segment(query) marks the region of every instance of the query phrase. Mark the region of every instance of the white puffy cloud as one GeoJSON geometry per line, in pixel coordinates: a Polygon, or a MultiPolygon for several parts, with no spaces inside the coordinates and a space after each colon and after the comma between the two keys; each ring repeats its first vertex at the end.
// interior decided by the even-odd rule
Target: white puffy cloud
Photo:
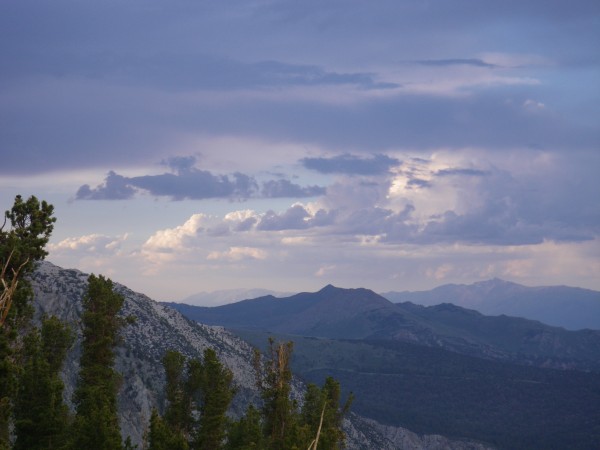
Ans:
{"type": "Polygon", "coordinates": [[[117,236],[109,236],[101,234],[90,234],[82,236],[66,238],[56,243],[49,243],[47,247],[49,254],[48,259],[54,263],[64,267],[74,267],[80,270],[112,276],[122,271],[119,269],[124,261],[128,261],[131,257],[131,253],[125,248],[129,240],[129,235],[125,234],[117,236]]]}
{"type": "Polygon", "coordinates": [[[207,257],[208,260],[223,261],[239,261],[243,260],[250,259],[262,260],[267,258],[267,251],[258,248],[246,247],[231,247],[226,251],[220,252],[216,251],[209,253],[207,257]]]}
{"type": "Polygon", "coordinates": [[[194,214],[183,224],[174,228],[159,230],[147,240],[143,247],[143,251],[148,251],[166,253],[170,253],[187,250],[188,244],[193,242],[196,237],[202,232],[207,230],[208,225],[211,221],[210,217],[204,214],[194,214]]]}
{"type": "Polygon", "coordinates": [[[67,238],[57,243],[52,243],[48,244],[48,250],[51,257],[59,257],[66,254],[88,255],[93,254],[100,255],[115,254],[120,250],[123,242],[127,240],[128,236],[127,234],[119,236],[108,236],[100,234],[91,234],[87,235],[67,238]]]}

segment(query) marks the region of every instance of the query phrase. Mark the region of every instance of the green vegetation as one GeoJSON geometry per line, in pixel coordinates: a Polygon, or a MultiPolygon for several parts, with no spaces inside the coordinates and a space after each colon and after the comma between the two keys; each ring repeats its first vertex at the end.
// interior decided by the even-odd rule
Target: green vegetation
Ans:
{"type": "Polygon", "coordinates": [[[10,329],[17,324],[19,316],[27,316],[25,309],[30,296],[26,290],[28,286],[28,282],[22,278],[33,270],[35,262],[44,259],[47,254],[45,247],[53,230],[53,225],[56,220],[52,215],[54,207],[44,201],[40,202],[34,195],[25,202],[19,194],[15,199],[12,209],[5,212],[3,224],[0,228],[0,327],[4,326],[7,319],[13,319],[7,324],[10,329]],[[8,230],[4,230],[7,223],[11,224],[8,230]],[[11,309],[16,309],[11,316],[11,309]]]}
{"type": "MultiPolygon", "coordinates": [[[[353,411],[387,425],[402,426],[421,434],[439,434],[454,438],[467,438],[490,443],[500,448],[513,449],[594,449],[600,440],[600,378],[597,373],[571,370],[554,370],[492,361],[419,345],[388,340],[374,341],[334,340],[294,336],[294,356],[291,361],[292,371],[307,382],[320,383],[328,377],[333,377],[340,382],[345,392],[352,391],[358,395],[352,406],[353,411]]],[[[246,340],[264,348],[265,333],[253,333],[245,331],[237,333],[246,340]]],[[[277,335],[276,339],[289,340],[289,336],[277,335]]]]}
{"type": "Polygon", "coordinates": [[[44,201],[40,203],[36,197],[32,196],[25,202],[21,196],[17,196],[11,209],[5,212],[3,222],[0,228],[0,449],[10,448],[10,432],[14,402],[19,390],[20,362],[22,358],[20,338],[31,328],[32,309],[29,302],[33,293],[25,276],[33,270],[35,262],[43,259],[47,254],[44,248],[52,232],[55,219],[52,215],[54,207],[44,201]]]}
{"type": "Polygon", "coordinates": [[[14,450],[57,449],[64,448],[68,438],[69,412],[67,407],[63,402],[63,394],[64,386],[60,376],[60,371],[68,349],[72,345],[74,338],[71,330],[55,317],[43,319],[41,332],[36,328],[25,338],[22,363],[22,367],[14,411],[16,441],[14,445],[14,450]]]}
{"type": "MultiPolygon", "coordinates": [[[[25,276],[34,269],[34,263],[46,257],[45,246],[53,229],[53,207],[32,197],[25,202],[17,195],[13,208],[5,213],[5,220],[0,232],[0,449],[46,449],[129,450],[134,448],[130,439],[122,441],[118,417],[117,396],[122,379],[114,368],[116,347],[120,339],[120,330],[128,320],[118,316],[125,299],[114,290],[112,281],[102,276],[90,275],[83,303],[82,329],[83,333],[79,378],[74,397],[76,412],[73,417],[63,401],[64,386],[59,374],[67,353],[74,340],[72,331],[55,317],[43,318],[41,330],[31,326],[32,309],[29,303],[32,293],[25,276]]],[[[335,380],[329,378],[322,389],[310,384],[301,410],[292,396],[290,364],[292,343],[274,345],[271,341],[271,354],[265,359],[256,353],[257,382],[261,390],[263,403],[259,409],[251,405],[240,420],[234,421],[227,417],[227,411],[235,393],[232,372],[221,363],[213,349],[206,348],[202,359],[187,359],[178,352],[168,351],[163,358],[166,380],[167,406],[163,417],[154,409],[150,418],[147,443],[150,450],[226,449],[318,449],[338,449],[344,440],[340,421],[349,404],[339,409],[340,387],[335,380]]]]}
{"type": "Polygon", "coordinates": [[[168,351],[163,359],[166,377],[166,398],[168,402],[163,419],[159,416],[156,410],[152,414],[148,439],[150,450],[156,450],[164,448],[175,449],[220,449],[225,436],[228,419],[226,413],[234,394],[233,375],[218,359],[214,350],[209,348],[204,351],[203,361],[192,359],[186,362],[186,358],[177,351],[168,351]]]}
{"type": "Polygon", "coordinates": [[[119,331],[123,325],[123,320],[117,316],[124,302],[123,297],[115,292],[111,280],[91,275],[88,280],[88,292],[83,301],[84,308],[83,321],[83,343],[79,381],[75,395],[77,411],[73,428],[72,449],[116,450],[122,448],[121,437],[117,411],[117,394],[121,377],[113,368],[115,355],[113,350],[119,340],[119,331]]]}
{"type": "Polygon", "coordinates": [[[335,450],[343,447],[345,437],[341,428],[343,415],[349,410],[351,398],[340,408],[340,384],[329,377],[322,388],[309,384],[301,409],[292,397],[292,373],[288,365],[294,344],[270,342],[268,357],[264,358],[259,352],[255,353],[255,366],[257,373],[257,384],[262,395],[263,402],[260,408],[250,404],[244,416],[236,421],[227,418],[226,413],[235,392],[232,374],[218,359],[214,350],[206,348],[202,361],[195,359],[188,360],[178,352],[168,351],[163,359],[166,376],[166,396],[168,403],[162,418],[155,409],[151,416],[148,436],[149,450],[175,449],[278,450],[310,449],[335,450]]]}
{"type": "Polygon", "coordinates": [[[259,351],[255,352],[255,366],[257,374],[257,384],[264,400],[262,408],[264,445],[267,449],[292,449],[317,448],[327,450],[337,449],[344,445],[345,437],[341,429],[341,419],[348,410],[352,401],[352,395],[340,409],[340,384],[332,378],[327,378],[322,389],[313,384],[309,385],[304,397],[302,409],[299,411],[297,403],[291,398],[291,390],[292,372],[290,366],[293,348],[293,341],[276,343],[274,339],[269,338],[268,357],[262,362],[259,351]]]}
{"type": "Polygon", "coordinates": [[[226,413],[235,391],[232,387],[233,379],[233,373],[222,365],[213,349],[208,348],[204,352],[203,362],[197,368],[191,367],[190,374],[196,374],[196,380],[192,387],[199,387],[200,416],[198,429],[195,439],[195,447],[201,449],[213,449],[220,448],[225,437],[227,422],[226,413]]]}

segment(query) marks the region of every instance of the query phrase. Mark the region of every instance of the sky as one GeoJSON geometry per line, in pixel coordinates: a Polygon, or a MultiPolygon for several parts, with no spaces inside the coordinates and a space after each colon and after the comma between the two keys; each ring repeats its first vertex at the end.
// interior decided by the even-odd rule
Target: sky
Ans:
{"type": "Polygon", "coordinates": [[[157,300],[179,300],[195,293],[225,289],[262,288],[288,292],[315,291],[327,284],[384,291],[423,290],[447,283],[470,283],[496,277],[528,285],[568,285],[600,290],[600,1],[502,0],[289,1],[285,0],[205,1],[165,0],[24,0],[0,2],[0,203],[9,210],[15,195],[34,196],[54,204],[57,221],[46,259],[58,265],[107,276],[157,300]]]}

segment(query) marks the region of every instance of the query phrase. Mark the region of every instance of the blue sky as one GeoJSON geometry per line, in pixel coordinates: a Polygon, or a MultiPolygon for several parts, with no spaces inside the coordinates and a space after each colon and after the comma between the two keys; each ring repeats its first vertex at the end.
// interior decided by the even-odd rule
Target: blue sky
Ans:
{"type": "Polygon", "coordinates": [[[40,1],[0,3],[0,199],[7,210],[16,194],[35,195],[54,204],[58,221],[50,246],[50,262],[106,275],[156,299],[176,300],[199,291],[259,287],[285,291],[315,290],[329,283],[344,287],[367,287],[377,291],[426,289],[445,283],[468,283],[496,276],[529,285],[567,284],[600,290],[600,49],[600,3],[593,1],[304,1],[40,1]]]}

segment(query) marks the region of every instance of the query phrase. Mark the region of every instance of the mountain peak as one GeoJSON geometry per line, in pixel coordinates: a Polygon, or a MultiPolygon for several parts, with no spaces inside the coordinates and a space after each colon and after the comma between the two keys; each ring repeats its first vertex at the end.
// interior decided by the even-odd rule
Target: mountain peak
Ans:
{"type": "Polygon", "coordinates": [[[331,284],[327,284],[327,285],[323,287],[320,291],[317,292],[322,293],[324,293],[336,291],[341,290],[341,288],[336,287],[331,284]]]}

